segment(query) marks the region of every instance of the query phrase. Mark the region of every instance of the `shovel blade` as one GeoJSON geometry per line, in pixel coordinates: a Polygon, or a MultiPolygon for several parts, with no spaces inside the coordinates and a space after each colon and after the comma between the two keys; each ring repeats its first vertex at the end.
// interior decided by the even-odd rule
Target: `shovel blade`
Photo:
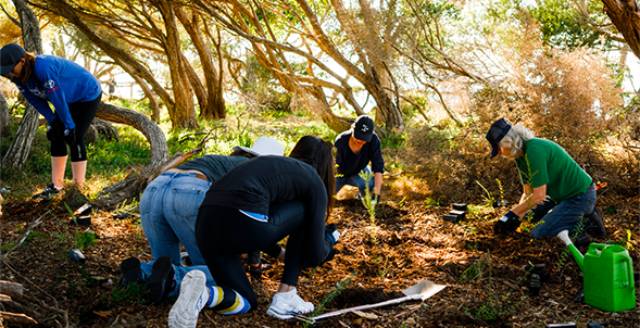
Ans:
{"type": "Polygon", "coordinates": [[[413,298],[411,299],[421,300],[423,301],[429,298],[445,288],[446,285],[437,284],[427,279],[423,279],[417,283],[403,290],[402,293],[406,296],[413,298]]]}

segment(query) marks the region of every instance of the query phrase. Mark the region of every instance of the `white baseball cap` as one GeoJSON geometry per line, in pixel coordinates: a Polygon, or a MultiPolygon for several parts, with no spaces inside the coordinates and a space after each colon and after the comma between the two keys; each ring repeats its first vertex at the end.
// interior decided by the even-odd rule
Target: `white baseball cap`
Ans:
{"type": "Polygon", "coordinates": [[[233,147],[236,149],[240,149],[244,151],[252,154],[256,156],[275,155],[279,156],[283,156],[285,147],[282,143],[275,139],[270,137],[262,136],[256,139],[251,148],[240,146],[233,147]]]}

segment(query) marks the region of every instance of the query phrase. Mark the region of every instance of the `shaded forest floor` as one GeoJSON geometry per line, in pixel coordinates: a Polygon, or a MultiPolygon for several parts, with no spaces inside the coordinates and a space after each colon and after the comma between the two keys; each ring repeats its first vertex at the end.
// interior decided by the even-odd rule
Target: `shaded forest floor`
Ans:
{"type": "MultiPolygon", "coordinates": [[[[610,327],[638,327],[640,309],[618,314],[606,313],[577,302],[575,298],[581,287],[581,277],[574,261],[563,254],[561,244],[555,240],[535,241],[523,232],[501,239],[492,233],[493,220],[506,210],[472,205],[467,219],[457,224],[444,221],[441,216],[449,211],[449,206],[427,206],[423,200],[391,201],[403,197],[390,192],[378,209],[375,228],[371,224],[364,208],[357,200],[339,201],[331,219],[343,232],[335,259],[319,268],[305,271],[299,282],[300,295],[318,306],[329,294],[336,297],[325,305],[326,311],[383,300],[397,296],[400,290],[426,278],[449,287],[422,303],[412,302],[396,306],[368,311],[367,318],[351,314],[320,322],[320,327],[468,327],[491,326],[514,327],[543,327],[545,323],[576,322],[583,328],[588,320],[596,320],[610,327]],[[545,263],[550,276],[537,297],[530,296],[527,287],[527,265],[545,263]]],[[[3,253],[13,248],[31,223],[42,217],[42,223],[33,229],[26,241],[10,253],[0,267],[0,278],[23,283],[31,301],[28,311],[47,327],[63,324],[65,310],[71,326],[102,327],[164,327],[171,304],[147,305],[138,296],[117,288],[120,262],[133,255],[148,260],[150,255],[137,215],[121,218],[112,212],[93,211],[91,230],[98,236],[95,242],[85,228],[69,223],[69,209],[60,200],[47,203],[26,202],[6,204],[0,225],[3,253]],[[86,264],[80,265],[69,260],[67,251],[78,246],[85,246],[86,264]]],[[[283,264],[276,263],[259,278],[252,282],[259,297],[259,308],[246,315],[226,318],[209,311],[201,312],[199,327],[269,327],[302,326],[301,323],[275,320],[265,314],[271,296],[277,287],[283,264]]],[[[611,241],[622,242],[631,247],[636,271],[640,271],[639,250],[639,195],[625,198],[604,194],[597,205],[605,211],[605,220],[611,241]]]]}

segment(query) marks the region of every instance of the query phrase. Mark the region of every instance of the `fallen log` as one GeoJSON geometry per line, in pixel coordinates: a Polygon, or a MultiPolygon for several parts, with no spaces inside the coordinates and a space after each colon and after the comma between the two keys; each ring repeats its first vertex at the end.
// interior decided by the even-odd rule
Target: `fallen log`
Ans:
{"type": "Polygon", "coordinates": [[[24,288],[22,284],[16,283],[11,281],[1,280],[0,281],[0,294],[4,294],[13,298],[19,297],[23,295],[24,292],[24,288]]]}
{"type": "Polygon", "coordinates": [[[13,313],[11,312],[0,311],[0,326],[3,326],[5,322],[9,323],[13,323],[23,325],[37,325],[38,323],[37,321],[30,317],[24,314],[13,313]]]}

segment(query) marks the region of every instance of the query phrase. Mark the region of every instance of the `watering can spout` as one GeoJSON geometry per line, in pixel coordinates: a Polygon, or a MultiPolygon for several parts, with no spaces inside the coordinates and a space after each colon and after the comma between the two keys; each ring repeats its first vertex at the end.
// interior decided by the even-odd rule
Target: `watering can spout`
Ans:
{"type": "Polygon", "coordinates": [[[579,251],[575,245],[574,245],[569,236],[568,230],[563,230],[557,234],[557,237],[563,241],[573,256],[581,271],[583,270],[583,266],[584,258],[583,254],[579,251]]]}

